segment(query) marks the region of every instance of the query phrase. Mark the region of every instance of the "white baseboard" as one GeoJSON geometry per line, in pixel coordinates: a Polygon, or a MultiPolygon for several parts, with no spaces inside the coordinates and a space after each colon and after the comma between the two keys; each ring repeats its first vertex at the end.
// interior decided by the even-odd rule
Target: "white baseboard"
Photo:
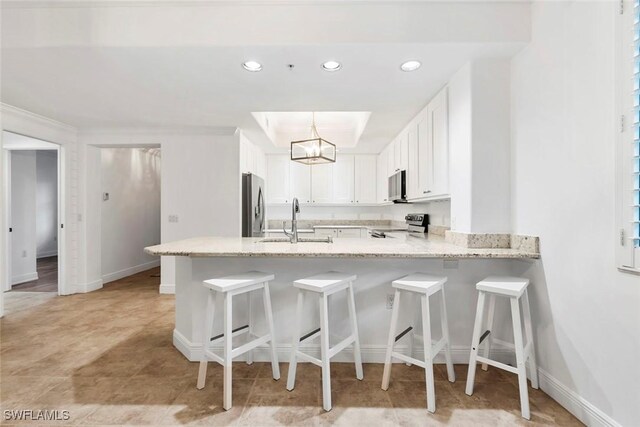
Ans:
{"type": "Polygon", "coordinates": [[[159,291],[160,294],[175,294],[175,284],[160,284],[159,291]]]}
{"type": "Polygon", "coordinates": [[[53,251],[42,252],[37,254],[37,259],[50,257],[55,256],[59,255],[58,254],[57,250],[51,250],[53,251]]]}
{"type": "Polygon", "coordinates": [[[79,287],[78,292],[79,293],[86,293],[94,291],[102,288],[103,286],[103,281],[100,279],[93,281],[83,285],[79,287]]]}
{"type": "Polygon", "coordinates": [[[11,280],[12,286],[36,280],[38,280],[39,277],[37,272],[33,272],[24,274],[21,275],[13,276],[11,280]]]}
{"type": "Polygon", "coordinates": [[[127,277],[140,272],[156,267],[160,266],[160,258],[149,262],[131,267],[118,271],[106,274],[102,276],[102,283],[105,284],[122,278],[127,277]]]}
{"type": "Polygon", "coordinates": [[[585,399],[552,376],[540,367],[538,370],[540,388],[566,409],[580,420],[580,421],[589,426],[608,426],[621,427],[621,425],[585,399]]]}
{"type": "MultiPolygon", "coordinates": [[[[621,425],[592,404],[545,371],[539,367],[538,371],[540,388],[567,410],[588,426],[621,427],[621,425]]],[[[189,361],[199,361],[202,354],[202,343],[192,343],[174,328],[173,335],[173,344],[189,361]]],[[[386,345],[361,345],[361,351],[362,361],[366,363],[383,363],[386,352],[386,345]]],[[[470,351],[470,347],[452,347],[452,354],[453,364],[468,364],[470,351]]],[[[512,350],[504,348],[492,349],[491,358],[509,364],[513,364],[515,358],[512,350]]],[[[283,361],[289,361],[291,345],[283,344],[277,344],[278,360],[283,361]]],[[[255,361],[263,362],[270,361],[268,348],[261,347],[254,350],[253,356],[255,361]]],[[[349,348],[335,356],[331,361],[342,362],[353,362],[353,354],[349,348]]],[[[306,344],[299,349],[316,358],[320,357],[320,345],[306,344]]],[[[434,359],[434,363],[444,364],[444,357],[440,354],[434,359]]],[[[416,347],[414,357],[422,358],[422,350],[416,347]]],[[[213,346],[214,352],[222,353],[222,346],[213,346]]],[[[407,348],[399,345],[395,348],[401,352],[407,348]]],[[[241,356],[236,360],[242,360],[241,356]]]]}

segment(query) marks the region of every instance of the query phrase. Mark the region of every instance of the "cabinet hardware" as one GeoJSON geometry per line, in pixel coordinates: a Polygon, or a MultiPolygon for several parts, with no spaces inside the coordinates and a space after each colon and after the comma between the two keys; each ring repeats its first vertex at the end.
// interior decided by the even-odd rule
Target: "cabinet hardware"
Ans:
{"type": "Polygon", "coordinates": [[[425,190],[424,189],[423,194],[427,194],[431,192],[431,190],[425,190]]]}

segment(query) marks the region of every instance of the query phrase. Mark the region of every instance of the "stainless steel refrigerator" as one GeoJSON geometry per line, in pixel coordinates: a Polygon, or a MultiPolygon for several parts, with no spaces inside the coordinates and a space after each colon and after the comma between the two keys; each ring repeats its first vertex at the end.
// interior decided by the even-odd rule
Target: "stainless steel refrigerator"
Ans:
{"type": "Polygon", "coordinates": [[[261,237],[265,235],[265,227],[266,229],[265,218],[266,211],[265,204],[265,197],[264,180],[255,174],[243,173],[242,176],[242,237],[261,237]]]}

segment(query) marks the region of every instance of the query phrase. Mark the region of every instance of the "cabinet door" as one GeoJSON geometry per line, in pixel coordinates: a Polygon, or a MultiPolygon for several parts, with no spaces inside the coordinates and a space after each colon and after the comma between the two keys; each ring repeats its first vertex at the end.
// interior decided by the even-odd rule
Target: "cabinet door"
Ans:
{"type": "Polygon", "coordinates": [[[377,159],[375,155],[355,155],[355,203],[375,203],[377,199],[377,194],[376,190],[377,186],[377,159]]]}
{"type": "Polygon", "coordinates": [[[387,148],[387,176],[389,177],[390,176],[397,171],[397,168],[395,160],[396,148],[396,140],[395,140],[391,142],[387,148]]]}
{"type": "Polygon", "coordinates": [[[449,194],[449,155],[448,132],[448,110],[447,89],[445,88],[431,101],[427,107],[430,129],[429,136],[430,134],[433,153],[433,174],[432,195],[436,196],[449,194]]]}
{"type": "Polygon", "coordinates": [[[427,108],[420,113],[417,126],[418,138],[418,163],[419,197],[429,197],[432,192],[433,170],[433,157],[432,140],[429,134],[430,130],[428,120],[428,115],[427,108]]]}
{"type": "Polygon", "coordinates": [[[334,163],[328,164],[311,165],[311,197],[312,203],[332,203],[333,197],[334,163]]]}
{"type": "Polygon", "coordinates": [[[419,189],[419,162],[418,139],[418,127],[415,122],[410,124],[408,130],[408,161],[406,177],[407,193],[408,199],[414,199],[421,196],[419,189]]]}
{"type": "Polygon", "coordinates": [[[332,228],[316,228],[315,231],[315,236],[321,238],[329,236],[333,237],[337,237],[337,230],[332,228]]]}
{"type": "Polygon", "coordinates": [[[337,237],[340,238],[360,238],[361,236],[361,229],[357,228],[348,228],[344,229],[340,228],[341,229],[337,229],[337,237]]]}
{"type": "Polygon", "coordinates": [[[311,203],[311,166],[297,162],[291,161],[289,162],[290,172],[290,199],[297,197],[300,203],[311,203]]]}
{"type": "Polygon", "coordinates": [[[289,176],[289,164],[290,160],[289,155],[269,155],[267,158],[267,178],[266,182],[267,192],[267,203],[290,203],[289,176]]]}
{"type": "Polygon", "coordinates": [[[333,203],[347,204],[356,202],[354,196],[355,196],[354,155],[338,155],[334,164],[333,189],[333,203]]]}
{"type": "Polygon", "coordinates": [[[408,130],[403,132],[400,137],[397,141],[396,156],[396,162],[397,166],[396,166],[398,170],[408,170],[408,142],[409,134],[408,130]]]}
{"type": "Polygon", "coordinates": [[[388,198],[388,194],[387,157],[387,150],[385,149],[378,155],[377,160],[377,202],[382,203],[387,202],[388,198]]]}

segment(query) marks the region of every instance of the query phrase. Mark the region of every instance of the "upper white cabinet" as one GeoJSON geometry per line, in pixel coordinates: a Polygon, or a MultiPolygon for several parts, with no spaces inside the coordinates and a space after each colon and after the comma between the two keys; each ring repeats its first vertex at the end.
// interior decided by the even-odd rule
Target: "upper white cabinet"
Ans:
{"type": "Polygon", "coordinates": [[[338,155],[333,166],[333,196],[331,202],[341,204],[355,203],[355,172],[354,155],[338,155]]]}
{"type": "Polygon", "coordinates": [[[290,191],[290,201],[296,196],[300,203],[311,203],[311,167],[310,166],[289,160],[289,177],[290,181],[289,185],[290,191]]]}
{"type": "Polygon", "coordinates": [[[376,187],[377,191],[377,199],[376,197],[378,203],[384,203],[388,202],[388,172],[387,174],[388,166],[388,154],[387,156],[388,149],[384,149],[377,157],[377,183],[376,187]]]}
{"type": "Polygon", "coordinates": [[[266,157],[261,149],[253,144],[245,137],[241,133],[240,140],[240,169],[241,173],[251,173],[259,176],[264,179],[266,176],[266,157]]]}
{"type": "MultiPolygon", "coordinates": [[[[406,170],[407,196],[408,200],[432,200],[449,198],[449,151],[448,128],[448,108],[447,89],[443,88],[432,100],[379,155],[378,165],[386,163],[388,167],[387,174],[392,174],[400,170],[406,170]]],[[[382,199],[379,190],[378,202],[386,202],[386,193],[382,199]]],[[[383,181],[382,176],[379,172],[378,180],[379,184],[383,181]]]]}
{"type": "Polygon", "coordinates": [[[369,204],[377,202],[377,191],[376,193],[378,179],[377,172],[377,155],[357,155],[355,158],[355,171],[354,175],[355,179],[355,204],[369,204]]]}
{"type": "Polygon", "coordinates": [[[329,163],[327,164],[320,164],[311,166],[311,187],[312,203],[333,203],[334,181],[334,163],[329,163]]]}
{"type": "Polygon", "coordinates": [[[267,203],[288,203],[291,201],[289,184],[290,182],[290,167],[289,163],[291,163],[289,155],[267,155],[267,177],[266,181],[267,197],[267,203]]]}
{"type": "MultiPolygon", "coordinates": [[[[352,204],[378,204],[377,191],[379,177],[377,163],[378,159],[377,155],[352,155],[346,154],[338,155],[335,163],[321,164],[311,166],[291,161],[289,155],[267,155],[267,203],[275,204],[280,203],[290,203],[296,196],[300,203],[331,204],[347,205],[352,204]]],[[[386,176],[385,176],[384,192],[386,193],[386,176]]],[[[386,174],[386,164],[382,173],[386,174]]]]}
{"type": "Polygon", "coordinates": [[[435,197],[445,196],[449,194],[449,151],[448,128],[448,103],[447,88],[445,88],[427,105],[428,127],[428,137],[431,143],[433,156],[432,164],[433,170],[432,192],[431,195],[435,197]]]}

